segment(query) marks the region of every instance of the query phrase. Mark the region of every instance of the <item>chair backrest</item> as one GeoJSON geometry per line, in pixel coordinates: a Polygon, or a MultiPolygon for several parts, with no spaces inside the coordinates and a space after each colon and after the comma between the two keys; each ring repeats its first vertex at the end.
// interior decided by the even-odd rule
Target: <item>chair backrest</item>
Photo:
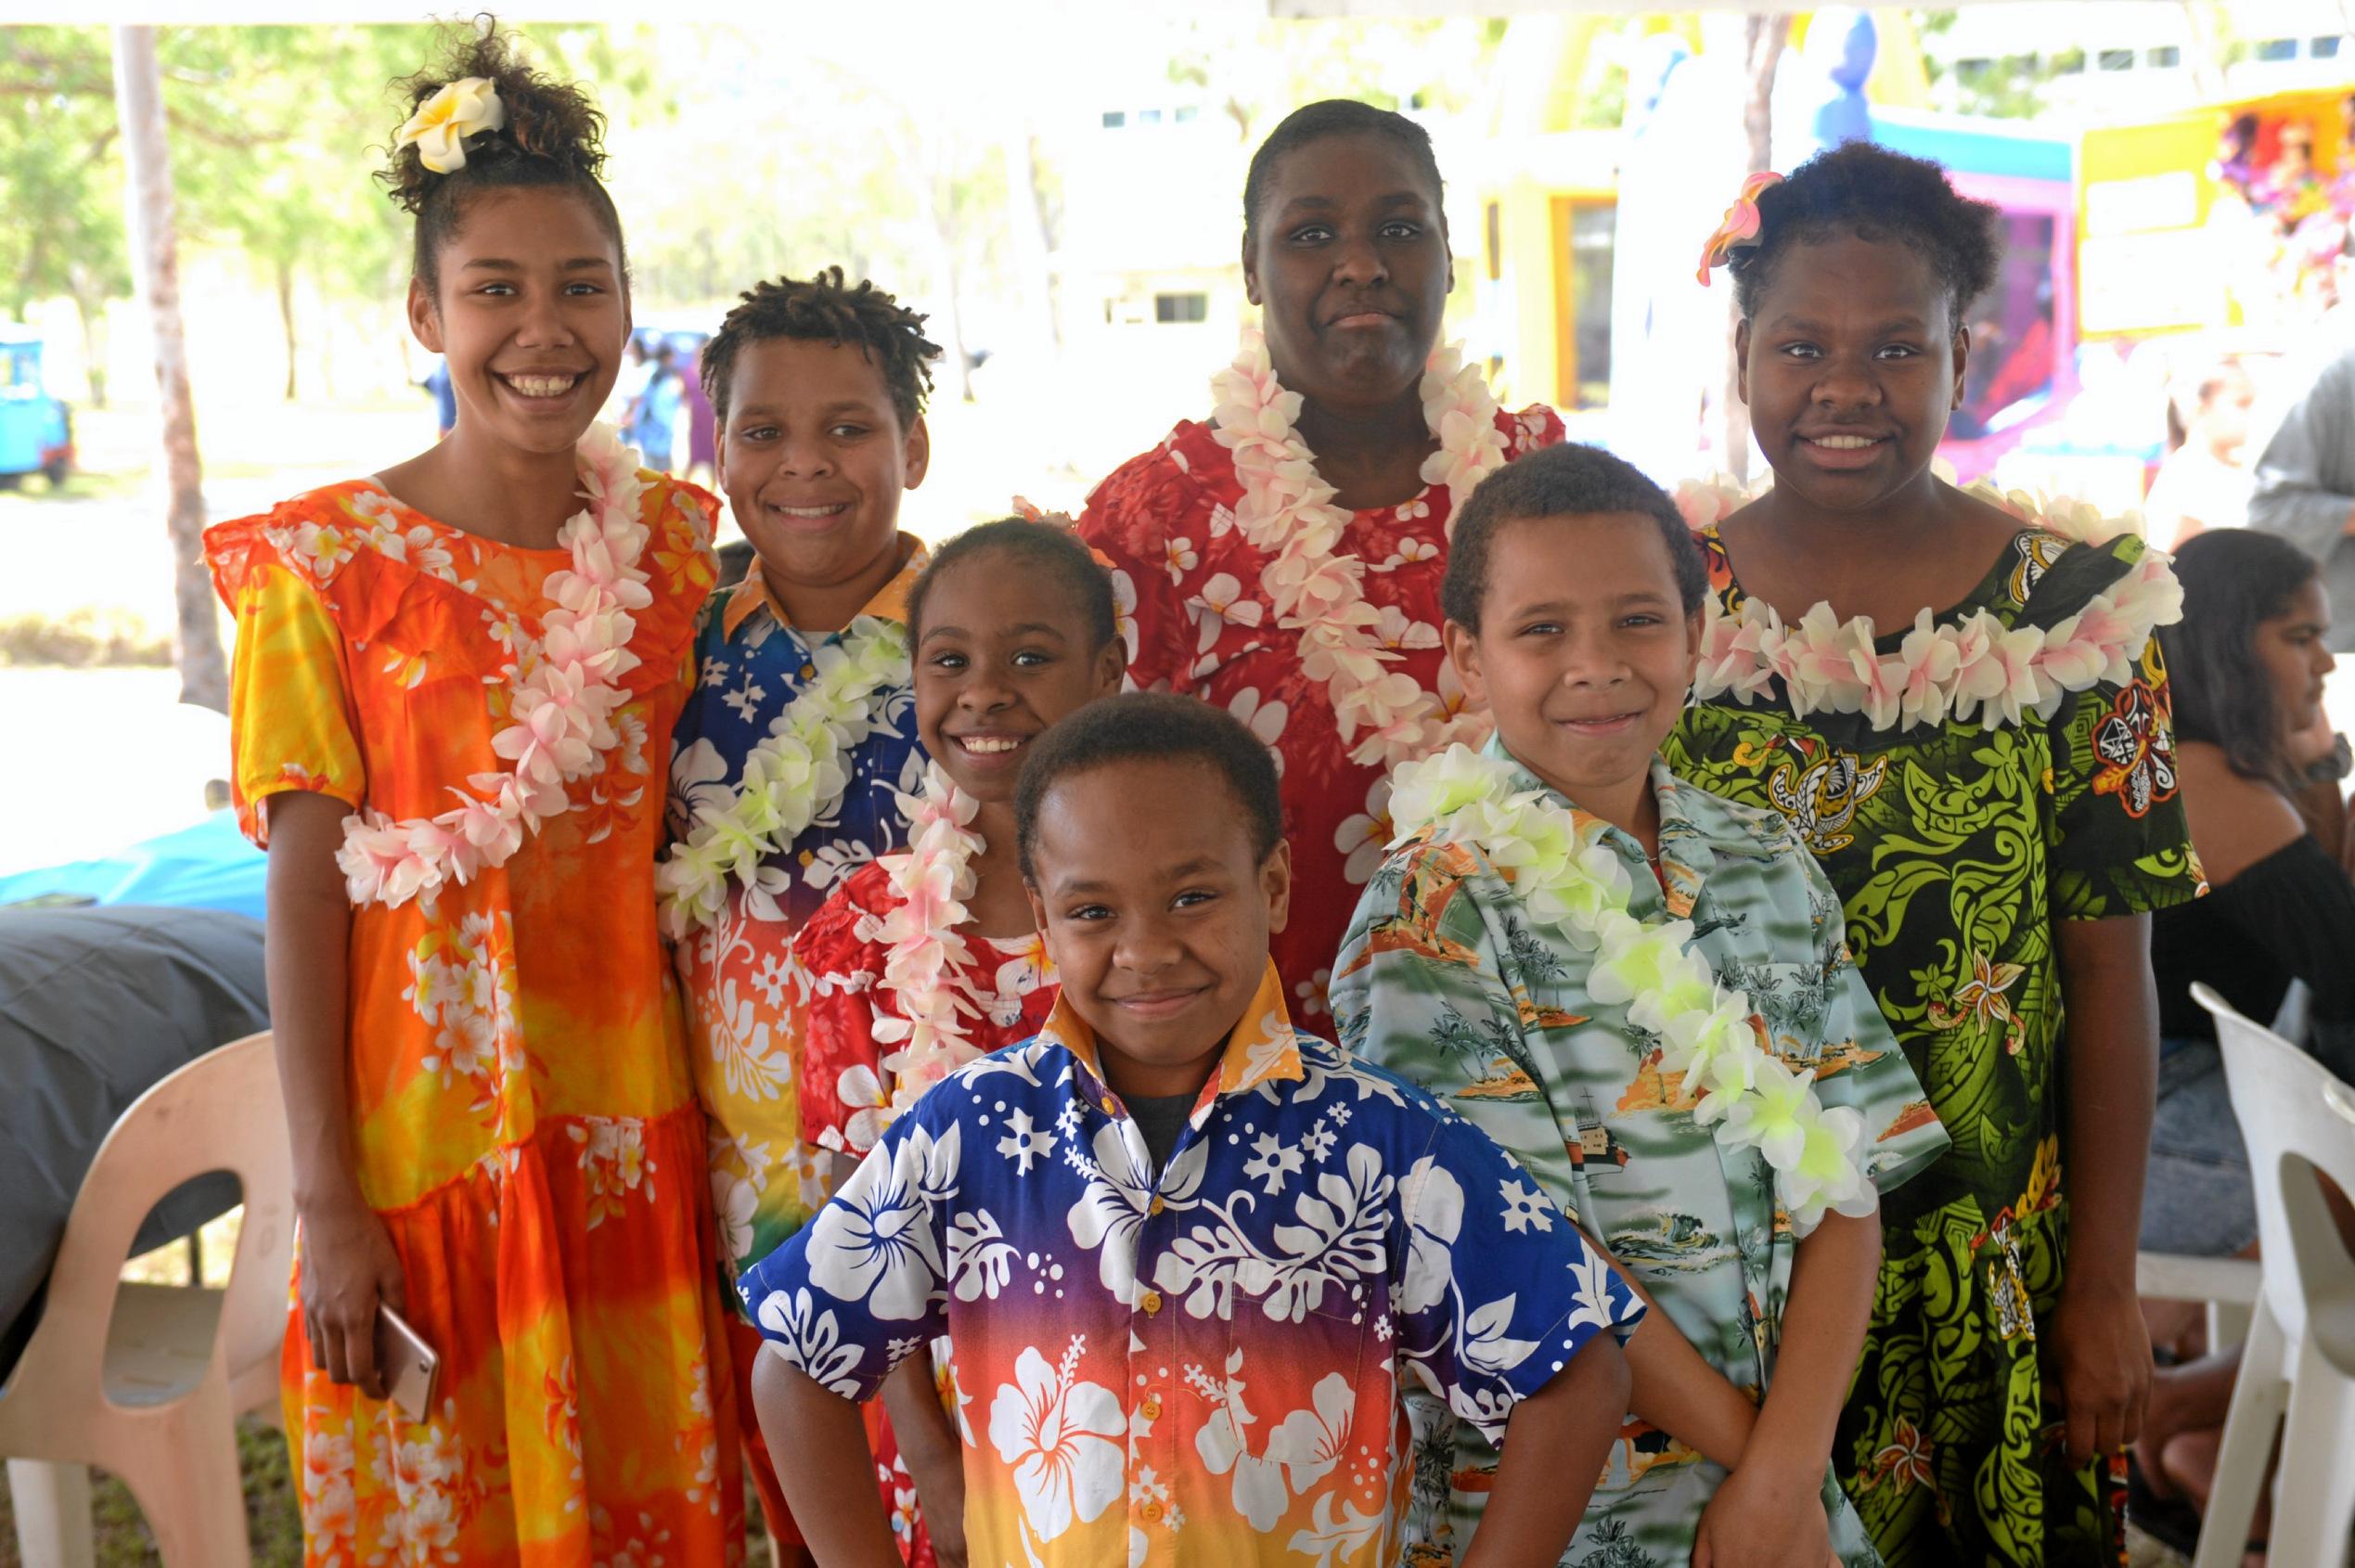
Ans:
{"type": "Polygon", "coordinates": [[[272,1037],[264,1032],[217,1048],[175,1070],[132,1102],[109,1132],[81,1185],[50,1276],[43,1315],[7,1392],[31,1394],[33,1383],[97,1398],[117,1283],[136,1231],[154,1204],[185,1180],[217,1170],[231,1172],[239,1180],[244,1213],[213,1350],[214,1362],[225,1374],[268,1353],[283,1327],[293,1220],[291,1169],[272,1037]]]}
{"type": "Polygon", "coordinates": [[[2233,1107],[2248,1150],[2264,1266],[2264,1290],[2270,1309],[2287,1333],[2312,1333],[2317,1346],[2344,1375],[2355,1376],[2355,1265],[2313,1177],[2318,1171],[2355,1198],[2355,1088],[2338,1080],[2304,1052],[2237,1012],[2207,985],[2197,984],[2193,995],[2215,1018],[2233,1107]]]}

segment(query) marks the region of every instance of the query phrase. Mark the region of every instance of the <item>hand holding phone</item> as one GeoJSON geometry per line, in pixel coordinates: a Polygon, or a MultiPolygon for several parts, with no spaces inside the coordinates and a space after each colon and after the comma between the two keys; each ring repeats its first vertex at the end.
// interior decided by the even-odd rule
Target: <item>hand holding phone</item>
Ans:
{"type": "Polygon", "coordinates": [[[380,1304],[378,1310],[377,1363],[390,1401],[411,1420],[424,1420],[435,1407],[440,1368],[439,1354],[397,1313],[380,1304]]]}

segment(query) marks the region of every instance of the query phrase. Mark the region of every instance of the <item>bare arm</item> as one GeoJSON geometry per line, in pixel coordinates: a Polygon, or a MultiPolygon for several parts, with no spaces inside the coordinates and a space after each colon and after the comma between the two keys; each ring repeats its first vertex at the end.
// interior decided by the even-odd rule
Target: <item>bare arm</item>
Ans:
{"type": "Polygon", "coordinates": [[[1858,1218],[1830,1213],[1796,1248],[1773,1378],[1741,1461],[1708,1503],[1698,1529],[1692,1562],[1699,1568],[1715,1562],[1817,1568],[1833,1559],[1829,1522],[1821,1502],[1837,1422],[1862,1346],[1881,1255],[1881,1228],[1878,1212],[1858,1218]]]}
{"type": "Polygon", "coordinates": [[[752,1390],[757,1416],[795,1522],[802,1530],[813,1559],[824,1568],[903,1568],[873,1476],[873,1457],[856,1405],[825,1389],[765,1343],[753,1369],[752,1390]]]}
{"type": "Polygon", "coordinates": [[[963,1568],[966,1559],[963,1526],[964,1488],[962,1444],[938,1394],[931,1354],[920,1350],[887,1378],[881,1394],[902,1457],[915,1484],[927,1532],[942,1568],[963,1568]]]}
{"type": "Polygon", "coordinates": [[[1464,1568],[1556,1562],[1570,1543],[1622,1424],[1631,1383],[1628,1361],[1612,1335],[1600,1332],[1580,1348],[1564,1369],[1512,1408],[1501,1446],[1498,1474],[1479,1527],[1462,1559],[1464,1568]]]}
{"type": "Polygon", "coordinates": [[[2067,1021],[2063,1057],[2066,1106],[2062,1161],[2069,1193],[2068,1241],[2061,1298],[2047,1345],[2066,1420],[2068,1451],[2073,1463],[2121,1450],[2140,1431],[2153,1362],[2134,1288],[2134,1263],[2156,1087],[2156,996],[2149,964],[2149,917],[2134,916],[2057,924],[2062,988],[2067,1021]]]}
{"type": "Polygon", "coordinates": [[[405,1308],[402,1268],[384,1226],[363,1198],[353,1153],[347,1075],[347,965],[352,910],[335,857],[348,805],[324,794],[287,791],[265,800],[269,827],[265,943],[268,996],[290,1143],[297,1208],[302,1227],[302,1297],[313,1366],[339,1382],[354,1382],[371,1397],[385,1396],[376,1365],[375,1317],[380,1299],[397,1312],[405,1308]]]}
{"type": "Polygon", "coordinates": [[[1614,1269],[1644,1300],[1649,1310],[1624,1347],[1631,1376],[1630,1412],[1730,1471],[1739,1462],[1758,1415],[1757,1407],[1699,1354],[1643,1286],[1615,1258],[1609,1259],[1614,1269]]]}

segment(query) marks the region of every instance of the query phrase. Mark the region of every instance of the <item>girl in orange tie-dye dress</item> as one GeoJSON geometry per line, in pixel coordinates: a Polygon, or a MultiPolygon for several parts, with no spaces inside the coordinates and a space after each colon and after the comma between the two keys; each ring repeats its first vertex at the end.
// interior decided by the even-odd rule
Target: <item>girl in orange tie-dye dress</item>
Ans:
{"type": "Polygon", "coordinates": [[[580,93],[521,70],[495,34],[470,44],[447,84],[420,81],[393,161],[394,192],[418,218],[412,326],[449,363],[461,411],[451,436],[420,457],[209,531],[206,555],[238,623],[232,709],[240,819],[270,854],[269,981],[298,1189],[297,1298],[285,1350],[285,1399],[310,1564],[735,1562],[742,1553],[737,1432],[697,1103],[652,900],[664,753],[683,694],[693,616],[711,588],[708,495],[648,472],[592,418],[611,386],[628,332],[626,277],[613,209],[598,184],[595,114],[580,93]],[[379,1362],[378,1307],[398,1311],[440,1356],[439,1386],[422,1412],[391,1403],[379,1362]]]}

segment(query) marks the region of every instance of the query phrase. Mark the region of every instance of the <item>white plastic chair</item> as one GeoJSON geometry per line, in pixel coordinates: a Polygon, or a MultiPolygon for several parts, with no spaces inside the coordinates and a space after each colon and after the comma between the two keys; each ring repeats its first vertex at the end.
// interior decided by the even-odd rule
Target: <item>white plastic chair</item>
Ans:
{"type": "Polygon", "coordinates": [[[2194,1568],[2233,1568],[2242,1554],[2277,1426],[2282,1428],[2281,1469],[2268,1552],[2271,1568],[2341,1568],[2355,1515],[2355,1267],[2313,1177],[2318,1171],[2355,1196],[2355,1092],[2307,1055],[2238,1013],[2206,985],[2194,985],[2194,996],[2216,1019],[2232,1103],[2248,1148],[2264,1264],[2263,1281],[2226,1423],[2194,1568]]]}
{"type": "Polygon", "coordinates": [[[98,1464],[124,1479],[146,1515],[166,1568],[247,1568],[251,1560],[233,1425],[238,1410],[276,1400],[275,1370],[283,1339],[293,1216],[290,1167],[271,1035],[264,1033],[216,1049],[174,1072],[129,1106],[104,1140],[77,1196],[50,1278],[41,1318],[0,1399],[0,1435],[26,1568],[87,1568],[93,1560],[87,1465],[98,1464]],[[119,1281],[132,1240],[152,1205],[183,1181],[217,1169],[234,1173],[242,1187],[243,1216],[226,1289],[151,1286],[119,1281]]]}
{"type": "Polygon", "coordinates": [[[2140,1252],[2136,1259],[2136,1289],[2138,1296],[2154,1300],[2205,1304],[2207,1348],[2212,1351],[2245,1341],[2261,1288],[2261,1266],[2255,1258],[2216,1257],[2140,1252]]]}

